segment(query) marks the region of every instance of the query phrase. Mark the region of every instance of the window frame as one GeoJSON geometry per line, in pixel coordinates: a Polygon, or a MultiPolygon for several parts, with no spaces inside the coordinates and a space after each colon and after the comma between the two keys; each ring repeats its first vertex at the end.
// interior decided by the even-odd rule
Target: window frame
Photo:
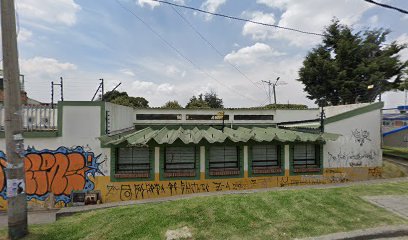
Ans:
{"type": "MultiPolygon", "coordinates": [[[[305,143],[298,143],[290,145],[290,164],[291,174],[295,175],[298,174],[320,174],[322,173],[323,165],[323,144],[321,143],[313,143],[307,142],[305,143]],[[295,158],[295,146],[298,145],[313,145],[314,149],[314,155],[315,155],[314,159],[313,159],[315,163],[313,164],[308,164],[306,160],[306,164],[300,164],[298,165],[302,167],[297,167],[295,164],[296,159],[295,158]]],[[[305,159],[298,159],[301,160],[305,160],[305,159]]]]}
{"type": "MultiPolygon", "coordinates": [[[[200,147],[195,145],[193,146],[189,145],[185,145],[183,146],[162,146],[160,149],[161,154],[160,161],[160,176],[161,180],[178,179],[176,178],[189,179],[199,179],[199,173],[200,151],[200,147]],[[192,162],[186,164],[193,164],[195,168],[189,169],[167,169],[167,164],[174,164],[172,163],[167,163],[167,149],[170,148],[174,148],[193,148],[194,150],[194,158],[192,162]]],[[[186,163],[174,163],[177,164],[184,164],[186,163]]]]}
{"type": "Polygon", "coordinates": [[[285,147],[283,144],[275,143],[267,143],[263,144],[259,144],[248,146],[248,177],[263,176],[284,175],[285,173],[285,147]],[[277,159],[275,160],[270,160],[266,159],[261,161],[268,162],[277,162],[276,166],[254,166],[254,162],[262,162],[260,161],[255,161],[254,158],[254,147],[256,147],[257,146],[265,146],[269,147],[272,146],[276,147],[277,159]]]}
{"type": "Polygon", "coordinates": [[[111,182],[124,181],[131,181],[129,180],[138,181],[150,181],[154,180],[154,147],[140,147],[142,148],[146,148],[148,152],[148,162],[149,168],[139,172],[135,171],[127,171],[119,170],[118,165],[119,167],[119,154],[120,148],[139,148],[135,146],[121,146],[117,147],[111,147],[111,161],[112,159],[111,168],[111,182]]]}
{"type": "MultiPolygon", "coordinates": [[[[233,145],[226,144],[224,145],[211,145],[206,147],[206,178],[232,178],[243,177],[243,168],[244,170],[243,157],[244,153],[243,151],[243,147],[244,146],[235,144],[233,145]],[[234,147],[236,150],[236,155],[237,153],[236,160],[237,166],[235,167],[229,167],[219,168],[209,167],[215,162],[211,162],[211,148],[214,147],[224,147],[224,157],[225,155],[225,148],[228,147],[234,147]]],[[[214,163],[230,163],[230,161],[218,161],[214,163]]],[[[225,160],[225,156],[224,159],[225,160]]]]}

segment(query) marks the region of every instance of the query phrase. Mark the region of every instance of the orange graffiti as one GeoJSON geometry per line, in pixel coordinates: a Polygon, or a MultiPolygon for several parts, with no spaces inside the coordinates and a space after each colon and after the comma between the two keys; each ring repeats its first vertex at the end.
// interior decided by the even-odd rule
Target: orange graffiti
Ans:
{"type": "MultiPolygon", "coordinates": [[[[27,195],[34,195],[41,196],[51,192],[55,195],[70,195],[72,191],[83,190],[85,186],[86,182],[85,172],[88,170],[87,166],[87,162],[91,160],[91,158],[85,159],[84,154],[74,152],[65,154],[61,153],[28,153],[24,159],[25,165],[26,191],[27,195]]],[[[0,188],[2,191],[5,187],[5,178],[4,169],[7,163],[5,160],[0,158],[0,163],[2,167],[0,169],[0,188]]]]}

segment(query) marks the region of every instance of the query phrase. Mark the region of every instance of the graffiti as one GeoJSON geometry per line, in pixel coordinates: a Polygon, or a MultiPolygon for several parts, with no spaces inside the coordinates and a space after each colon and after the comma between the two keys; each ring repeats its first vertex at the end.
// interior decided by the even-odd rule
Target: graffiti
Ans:
{"type": "Polygon", "coordinates": [[[354,153],[353,151],[349,153],[342,152],[340,148],[340,152],[336,154],[329,152],[328,153],[328,159],[329,167],[333,167],[337,165],[344,164],[345,166],[349,165],[351,167],[363,166],[363,163],[366,163],[368,165],[369,162],[373,163],[377,160],[378,152],[374,150],[358,152],[359,153],[354,153]]]}
{"type": "Polygon", "coordinates": [[[361,146],[363,146],[366,141],[371,141],[370,137],[370,133],[366,130],[360,130],[356,129],[352,131],[352,135],[356,143],[357,143],[361,146]]]}
{"type": "Polygon", "coordinates": [[[382,175],[382,169],[380,167],[376,167],[374,168],[369,168],[368,170],[368,174],[373,177],[381,177],[382,175]]]}
{"type": "MultiPolygon", "coordinates": [[[[84,190],[87,191],[94,189],[94,182],[90,179],[91,175],[93,178],[98,174],[103,175],[99,168],[100,163],[98,161],[100,155],[95,156],[93,152],[86,151],[81,147],[77,147],[70,149],[65,147],[61,147],[54,151],[45,149],[40,151],[30,148],[24,151],[25,174],[26,180],[26,192],[28,200],[35,199],[45,201],[50,193],[54,193],[56,202],[62,202],[66,203],[70,202],[70,196],[72,191],[84,190]]],[[[4,152],[0,151],[0,196],[7,200],[5,178],[5,169],[7,165],[6,157],[4,152]]]]}

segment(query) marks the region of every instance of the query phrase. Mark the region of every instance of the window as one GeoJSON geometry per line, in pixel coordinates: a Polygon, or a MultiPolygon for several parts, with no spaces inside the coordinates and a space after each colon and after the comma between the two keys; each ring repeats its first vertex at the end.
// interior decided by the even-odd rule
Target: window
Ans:
{"type": "Polygon", "coordinates": [[[252,174],[260,174],[281,173],[282,171],[281,166],[281,154],[282,156],[281,146],[277,145],[256,145],[252,147],[252,174]]]}
{"type": "Polygon", "coordinates": [[[212,146],[209,150],[209,175],[214,176],[239,175],[240,173],[240,148],[237,146],[212,146]]]}
{"type": "Polygon", "coordinates": [[[320,170],[320,145],[314,144],[298,144],[293,146],[293,168],[294,172],[319,172],[320,170]]]}
{"type": "Polygon", "coordinates": [[[120,178],[149,178],[150,174],[151,167],[150,160],[150,154],[149,148],[143,147],[129,147],[125,148],[118,148],[117,155],[117,161],[116,166],[115,177],[120,178]]]}
{"type": "Polygon", "coordinates": [[[192,177],[196,176],[196,162],[199,157],[198,153],[200,148],[194,147],[168,147],[164,148],[164,177],[192,177]]]}

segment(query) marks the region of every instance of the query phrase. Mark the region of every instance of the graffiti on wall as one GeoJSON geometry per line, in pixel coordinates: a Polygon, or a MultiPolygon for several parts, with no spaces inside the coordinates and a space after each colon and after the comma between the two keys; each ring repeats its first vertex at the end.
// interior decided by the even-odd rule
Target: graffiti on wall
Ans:
{"type": "Polygon", "coordinates": [[[340,150],[337,154],[335,153],[328,152],[328,159],[329,167],[333,167],[337,165],[335,164],[341,163],[347,166],[354,167],[360,167],[364,165],[368,165],[369,163],[373,163],[377,160],[378,156],[378,152],[374,150],[366,151],[361,151],[356,153],[353,151],[348,153],[344,152],[343,153],[340,148],[340,150]]]}
{"type": "Polygon", "coordinates": [[[361,146],[363,146],[365,142],[370,141],[371,143],[370,134],[367,130],[360,130],[356,129],[352,131],[352,136],[354,139],[356,143],[357,143],[361,146]]]}
{"type": "MultiPolygon", "coordinates": [[[[25,174],[26,180],[26,192],[28,200],[34,199],[42,201],[46,200],[50,193],[54,193],[56,202],[61,202],[66,203],[70,202],[70,196],[72,191],[84,190],[86,191],[95,189],[93,180],[97,174],[103,175],[99,167],[102,162],[98,162],[101,155],[95,156],[94,152],[87,151],[81,146],[71,148],[61,147],[55,150],[37,150],[32,147],[24,151],[25,174]]],[[[4,152],[0,151],[0,197],[7,199],[5,179],[5,170],[7,166],[7,161],[4,152]]]]}

